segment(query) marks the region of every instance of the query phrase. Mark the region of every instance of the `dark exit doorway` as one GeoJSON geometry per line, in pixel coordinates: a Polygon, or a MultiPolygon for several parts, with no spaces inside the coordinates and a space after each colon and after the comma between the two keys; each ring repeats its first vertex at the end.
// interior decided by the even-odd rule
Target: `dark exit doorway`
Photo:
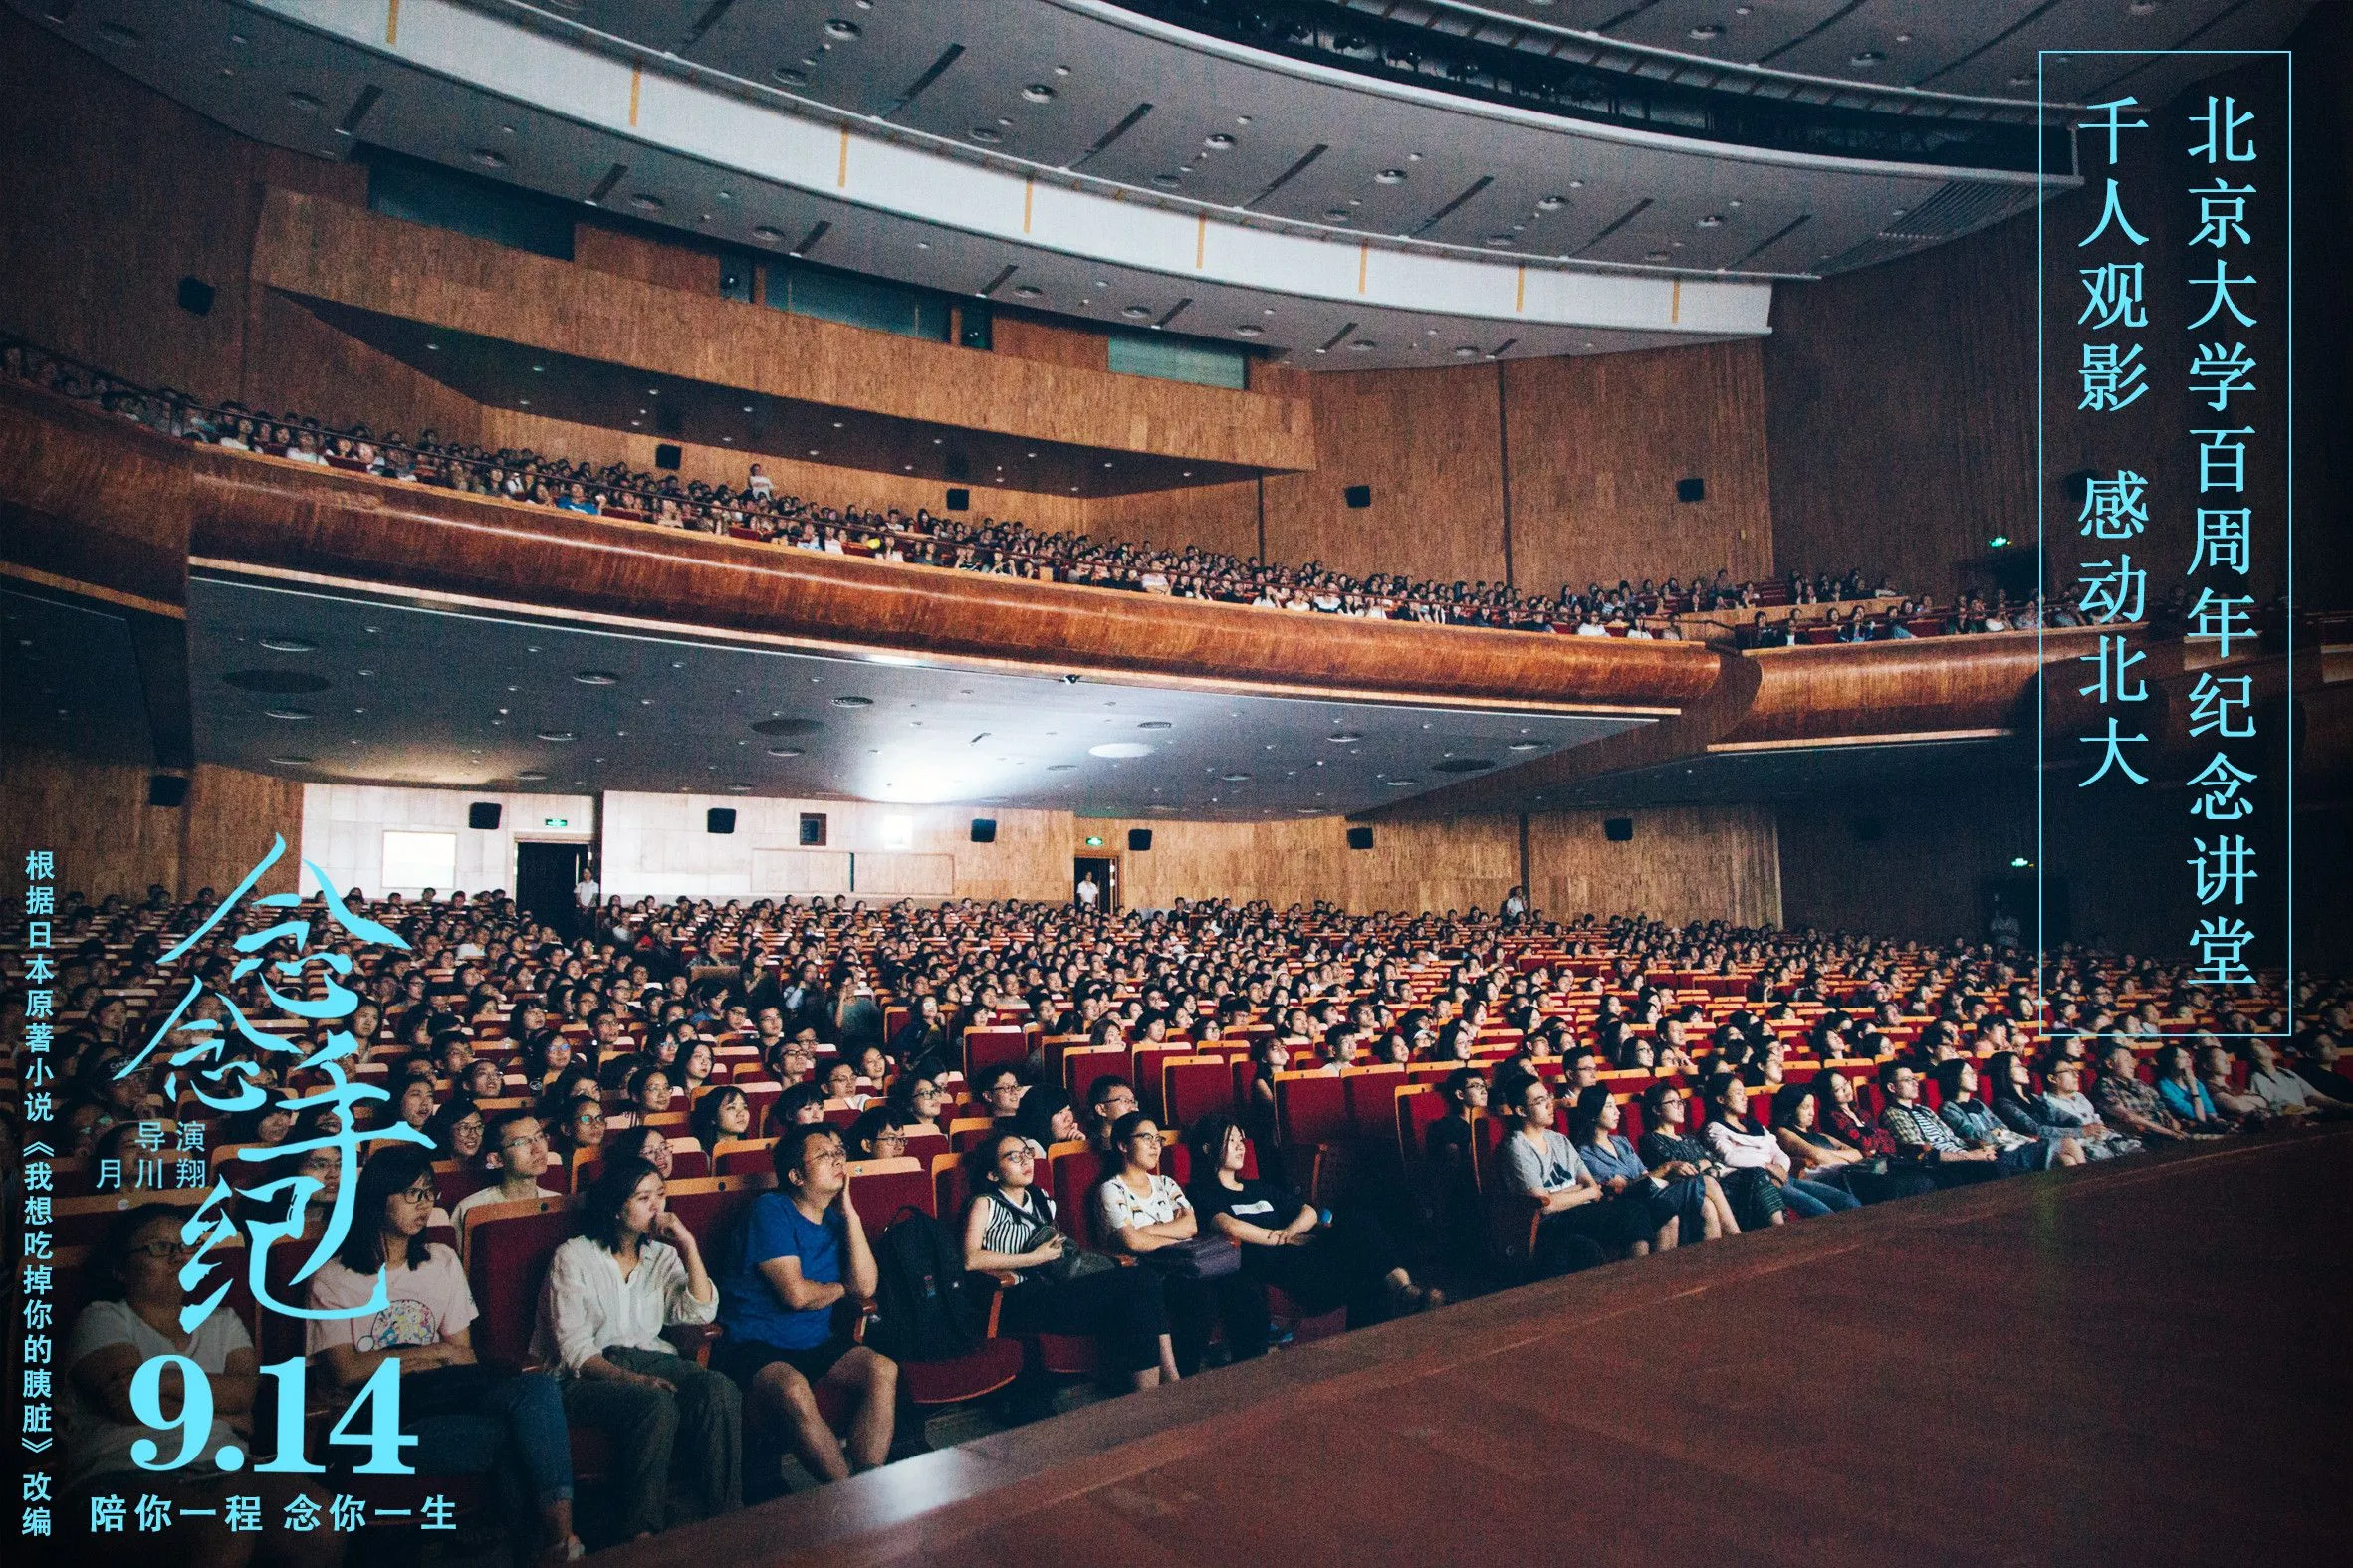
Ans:
{"type": "Polygon", "coordinates": [[[579,913],[574,891],[586,867],[588,845],[579,842],[518,841],[515,897],[520,907],[540,921],[570,936],[578,934],[579,913]]]}
{"type": "Polygon", "coordinates": [[[2016,923],[2015,945],[2028,954],[2073,940],[2068,882],[2062,877],[2039,878],[2031,869],[2013,873],[1983,876],[1979,886],[1979,937],[1994,940],[2000,921],[2002,940],[2008,940],[2007,924],[2016,923]]]}
{"type": "Polygon", "coordinates": [[[1073,903],[1084,907],[1085,899],[1078,889],[1090,878],[1098,891],[1092,907],[1099,911],[1110,912],[1119,909],[1118,862],[1115,857],[1099,857],[1079,856],[1074,859],[1073,884],[1073,903]]]}

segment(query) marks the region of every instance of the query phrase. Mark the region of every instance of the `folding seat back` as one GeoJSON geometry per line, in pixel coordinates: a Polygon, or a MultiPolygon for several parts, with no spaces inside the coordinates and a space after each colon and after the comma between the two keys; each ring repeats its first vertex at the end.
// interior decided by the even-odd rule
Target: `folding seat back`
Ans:
{"type": "Polygon", "coordinates": [[[1428,1127],[1443,1117],[1447,1103],[1445,1097],[1434,1085],[1424,1082],[1398,1085],[1392,1089],[1394,1123],[1400,1158],[1409,1167],[1424,1159],[1428,1127]]]}
{"type": "Polygon", "coordinates": [[[1405,1067],[1396,1063],[1344,1068],[1340,1076],[1345,1118],[1353,1135],[1360,1137],[1376,1137],[1394,1126],[1395,1090],[1406,1081],[1405,1067]]]}
{"type": "Polygon", "coordinates": [[[1190,1041],[1173,1040],[1160,1045],[1139,1046],[1133,1053],[1134,1063],[1133,1081],[1141,1109],[1156,1119],[1173,1119],[1168,1109],[1165,1091],[1165,1068],[1169,1062],[1188,1058],[1195,1053],[1190,1041]]]}
{"type": "Polygon", "coordinates": [[[689,1180],[711,1175],[710,1158],[697,1139],[689,1136],[664,1136],[672,1159],[672,1168],[669,1180],[689,1180]]]}
{"type": "Polygon", "coordinates": [[[481,1206],[468,1215],[463,1243],[469,1280],[479,1314],[471,1336],[478,1354],[512,1361],[524,1360],[534,1328],[540,1292],[553,1254],[575,1232],[575,1215],[568,1199],[540,1199],[481,1206]]]}
{"type": "Polygon", "coordinates": [[[764,1171],[752,1175],[711,1177],[671,1182],[666,1189],[666,1205],[689,1228],[706,1257],[716,1258],[730,1229],[760,1195],[775,1190],[777,1183],[773,1173],[764,1171]]]}
{"type": "Polygon", "coordinates": [[[1049,1191],[1055,1202],[1059,1230],[1082,1247],[1099,1248],[1100,1240],[1094,1236],[1093,1192],[1107,1174],[1102,1157],[1083,1141],[1055,1144],[1049,1152],[1049,1191]]]}
{"type": "Polygon", "coordinates": [[[730,1176],[772,1171],[772,1150],[779,1139],[771,1137],[722,1140],[709,1151],[710,1175],[730,1176]]]}
{"type": "Polygon", "coordinates": [[[928,1215],[936,1215],[936,1193],[927,1164],[909,1156],[850,1163],[848,1168],[849,1192],[870,1244],[879,1240],[881,1234],[905,1209],[912,1208],[928,1215]]]}
{"type": "Polygon", "coordinates": [[[968,1077],[975,1079],[985,1070],[1004,1065],[1020,1066],[1026,1061],[1028,1053],[1028,1034],[1020,1027],[993,1027],[967,1029],[964,1034],[964,1069],[968,1077]]]}
{"type": "Polygon", "coordinates": [[[1346,1102],[1340,1077],[1321,1072],[1277,1072],[1274,1081],[1278,1117],[1286,1143],[1309,1146],[1344,1139],[1348,1129],[1346,1102]]]}
{"type": "Polygon", "coordinates": [[[948,1145],[953,1153],[960,1155],[974,1144],[994,1126],[993,1118],[984,1115],[971,1117],[960,1117],[953,1120],[948,1128],[948,1145]]]}
{"type": "Polygon", "coordinates": [[[927,1171],[934,1156],[951,1151],[948,1137],[940,1133],[917,1133],[909,1136],[905,1150],[905,1156],[916,1160],[927,1171]]]}
{"type": "Polygon", "coordinates": [[[1105,1045],[1080,1047],[1066,1051],[1062,1058],[1062,1083],[1074,1102],[1084,1108],[1087,1088],[1098,1076],[1113,1075],[1127,1078],[1133,1083],[1133,1056],[1127,1046],[1105,1045]]]}
{"type": "Polygon", "coordinates": [[[106,1192],[83,1197],[52,1201],[53,1229],[50,1235],[55,1246],[92,1247],[102,1244],[121,1214],[149,1204],[161,1204],[193,1212],[208,1195],[208,1189],[135,1189],[106,1192]]]}
{"type": "Polygon", "coordinates": [[[935,1212],[961,1242],[964,1211],[969,1200],[969,1183],[962,1153],[935,1155],[929,1168],[933,1185],[935,1212]]]}

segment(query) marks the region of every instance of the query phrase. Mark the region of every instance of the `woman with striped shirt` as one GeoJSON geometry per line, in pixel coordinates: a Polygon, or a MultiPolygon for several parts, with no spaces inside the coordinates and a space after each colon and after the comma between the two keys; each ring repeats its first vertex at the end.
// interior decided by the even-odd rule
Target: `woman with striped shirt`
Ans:
{"type": "Polygon", "coordinates": [[[963,1237],[967,1270],[993,1275],[1004,1288],[1000,1327],[1013,1334],[1041,1332],[1096,1338],[1106,1368],[1127,1373],[1134,1389],[1141,1390],[1178,1379],[1161,1278],[1150,1270],[1112,1266],[1056,1280],[1052,1275],[1070,1244],[1056,1226],[1055,1203],[1035,1186],[1036,1156],[1024,1135],[995,1130],[971,1151],[974,1197],[966,1215],[963,1237]]]}

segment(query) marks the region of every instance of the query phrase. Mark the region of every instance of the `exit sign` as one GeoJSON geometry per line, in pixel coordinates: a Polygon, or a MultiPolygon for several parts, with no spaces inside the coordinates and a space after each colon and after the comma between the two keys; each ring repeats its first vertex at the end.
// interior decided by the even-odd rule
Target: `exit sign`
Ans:
{"type": "Polygon", "coordinates": [[[543,826],[549,828],[557,828],[561,829],[569,827],[569,820],[560,817],[543,818],[543,826]]]}

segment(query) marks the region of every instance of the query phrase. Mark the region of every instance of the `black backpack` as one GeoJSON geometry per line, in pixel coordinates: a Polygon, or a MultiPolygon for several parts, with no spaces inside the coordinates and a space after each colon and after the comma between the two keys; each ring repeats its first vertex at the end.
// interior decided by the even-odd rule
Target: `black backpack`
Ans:
{"type": "Polygon", "coordinates": [[[902,1364],[944,1361],[969,1353],[981,1342],[980,1322],[987,1305],[967,1286],[962,1249],[936,1218],[908,1205],[881,1235],[874,1249],[878,1273],[875,1321],[870,1325],[868,1343],[902,1364]]]}

